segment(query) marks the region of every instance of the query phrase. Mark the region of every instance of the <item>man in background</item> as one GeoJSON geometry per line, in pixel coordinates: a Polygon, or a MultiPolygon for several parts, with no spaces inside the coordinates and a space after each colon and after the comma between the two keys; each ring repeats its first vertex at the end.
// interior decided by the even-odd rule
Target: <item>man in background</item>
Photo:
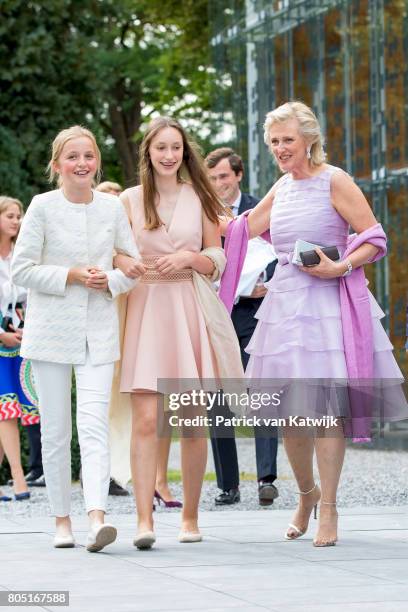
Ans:
{"type": "MultiPolygon", "coordinates": [[[[245,370],[249,357],[245,350],[255,329],[257,321],[255,315],[267,291],[263,284],[272,277],[277,261],[274,251],[268,243],[260,238],[249,240],[247,253],[235,298],[235,302],[231,315],[232,321],[239,340],[243,365],[245,370]]],[[[209,177],[218,195],[225,205],[229,207],[233,215],[236,216],[256,206],[259,200],[251,195],[241,192],[240,185],[243,175],[243,161],[231,148],[218,148],[208,154],[205,160],[209,177]]],[[[234,428],[230,426],[227,430],[228,437],[217,437],[217,431],[213,431],[211,439],[218,486],[222,491],[215,499],[216,505],[229,505],[240,501],[239,480],[239,470],[234,428]]],[[[276,431],[272,432],[273,437],[261,437],[255,427],[255,440],[259,503],[263,506],[271,505],[279,494],[274,482],[277,475],[276,459],[277,455],[277,438],[276,431]]]]}

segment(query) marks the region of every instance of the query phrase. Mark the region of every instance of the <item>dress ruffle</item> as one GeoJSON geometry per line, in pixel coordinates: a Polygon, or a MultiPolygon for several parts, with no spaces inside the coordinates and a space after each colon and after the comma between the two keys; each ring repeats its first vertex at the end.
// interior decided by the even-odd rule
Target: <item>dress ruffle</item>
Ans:
{"type": "MultiPolygon", "coordinates": [[[[258,324],[246,351],[252,356],[246,373],[248,377],[287,378],[347,378],[342,332],[342,328],[338,286],[305,287],[290,293],[268,293],[257,313],[258,324]]],[[[370,293],[373,326],[374,356],[374,369],[376,377],[401,378],[401,373],[392,355],[393,347],[379,320],[385,315],[370,293]],[[385,351],[386,355],[378,356],[385,351]]]]}
{"type": "Polygon", "coordinates": [[[293,415],[314,416],[319,415],[350,416],[349,401],[351,392],[367,410],[364,415],[374,419],[400,420],[408,417],[408,408],[402,388],[403,376],[392,353],[393,347],[381,323],[384,313],[369,292],[372,320],[374,355],[374,380],[354,381],[348,379],[344,348],[338,279],[321,279],[307,274],[291,262],[295,243],[299,239],[326,246],[336,245],[341,253],[345,251],[349,229],[347,221],[340,216],[331,204],[330,183],[332,174],[339,170],[328,165],[320,174],[308,179],[295,180],[289,175],[283,176],[278,185],[272,209],[270,230],[272,242],[278,257],[278,263],[273,278],[267,284],[268,291],[257,313],[258,324],[246,351],[250,356],[246,372],[249,388],[253,391],[284,392],[279,407],[272,404],[265,409],[268,416],[284,416],[293,415]]]}

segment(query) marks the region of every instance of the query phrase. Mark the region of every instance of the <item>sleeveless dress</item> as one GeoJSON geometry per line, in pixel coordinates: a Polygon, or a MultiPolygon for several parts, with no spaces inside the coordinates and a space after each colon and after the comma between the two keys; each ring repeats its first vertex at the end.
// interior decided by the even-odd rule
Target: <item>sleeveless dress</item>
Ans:
{"type": "MultiPolygon", "coordinates": [[[[0,422],[11,419],[20,418],[23,426],[40,423],[40,419],[38,407],[38,400],[34,386],[31,362],[20,357],[20,347],[8,348],[2,344],[0,334],[0,422]]],[[[26,291],[8,282],[0,285],[0,325],[2,325],[3,319],[6,315],[11,315],[7,311],[15,307],[15,299],[21,302],[25,301],[26,291]]],[[[0,262],[10,280],[11,275],[10,270],[11,254],[0,262]]]]}
{"type": "MultiPolygon", "coordinates": [[[[271,238],[278,260],[274,275],[266,285],[268,292],[256,315],[258,323],[251,340],[246,349],[250,356],[246,374],[250,379],[335,379],[348,379],[343,342],[339,289],[339,279],[322,279],[310,276],[291,263],[296,240],[300,239],[324,246],[337,246],[342,256],[346,248],[349,226],[332,205],[330,188],[331,178],[338,168],[326,164],[325,170],[312,177],[298,180],[286,173],[280,180],[271,211],[270,224],[271,238]]],[[[370,292],[374,347],[374,378],[401,380],[403,376],[392,353],[393,348],[380,321],[384,314],[370,292]]],[[[348,410],[344,407],[335,409],[338,414],[348,410]]]]}
{"type": "Polygon", "coordinates": [[[38,398],[35,390],[31,362],[20,357],[19,352],[19,347],[15,348],[8,348],[0,344],[0,422],[15,418],[21,418],[21,424],[25,426],[39,423],[40,419],[38,407],[38,398]]]}
{"type": "Polygon", "coordinates": [[[171,221],[166,229],[164,225],[154,230],[146,230],[140,186],[126,190],[130,205],[130,216],[137,247],[148,270],[128,296],[127,312],[122,362],[120,392],[154,392],[158,390],[158,379],[180,379],[177,389],[187,391],[192,388],[188,380],[214,379],[217,375],[216,363],[208,335],[203,314],[194,289],[191,269],[169,275],[168,279],[155,272],[154,266],[156,258],[183,250],[198,252],[202,251],[202,208],[200,200],[191,185],[183,182],[171,221]]]}

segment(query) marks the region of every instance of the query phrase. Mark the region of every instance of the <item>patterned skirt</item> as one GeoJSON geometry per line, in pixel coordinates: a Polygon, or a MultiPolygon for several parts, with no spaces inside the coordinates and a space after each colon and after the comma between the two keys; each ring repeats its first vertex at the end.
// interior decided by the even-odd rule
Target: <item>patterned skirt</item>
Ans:
{"type": "Polygon", "coordinates": [[[20,357],[19,352],[19,348],[6,348],[0,344],[0,421],[8,420],[20,417],[22,425],[29,425],[38,423],[40,420],[38,408],[38,400],[34,386],[31,362],[20,357]]]}

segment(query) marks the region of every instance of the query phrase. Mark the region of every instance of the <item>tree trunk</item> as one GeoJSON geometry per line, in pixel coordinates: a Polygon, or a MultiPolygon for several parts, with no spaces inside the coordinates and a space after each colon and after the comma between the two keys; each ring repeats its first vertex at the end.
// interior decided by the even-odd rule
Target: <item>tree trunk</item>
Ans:
{"type": "Polygon", "coordinates": [[[111,132],[115,142],[118,155],[123,172],[126,187],[132,186],[138,184],[138,145],[134,139],[139,130],[141,122],[141,92],[127,89],[123,80],[117,82],[111,94],[112,101],[109,105],[109,114],[111,126],[111,132]]]}
{"type": "Polygon", "coordinates": [[[134,135],[138,131],[139,125],[135,129],[129,130],[126,114],[115,103],[109,104],[109,113],[111,125],[111,131],[114,138],[119,160],[123,171],[125,187],[136,185],[138,181],[138,146],[133,140],[134,135]]]}

